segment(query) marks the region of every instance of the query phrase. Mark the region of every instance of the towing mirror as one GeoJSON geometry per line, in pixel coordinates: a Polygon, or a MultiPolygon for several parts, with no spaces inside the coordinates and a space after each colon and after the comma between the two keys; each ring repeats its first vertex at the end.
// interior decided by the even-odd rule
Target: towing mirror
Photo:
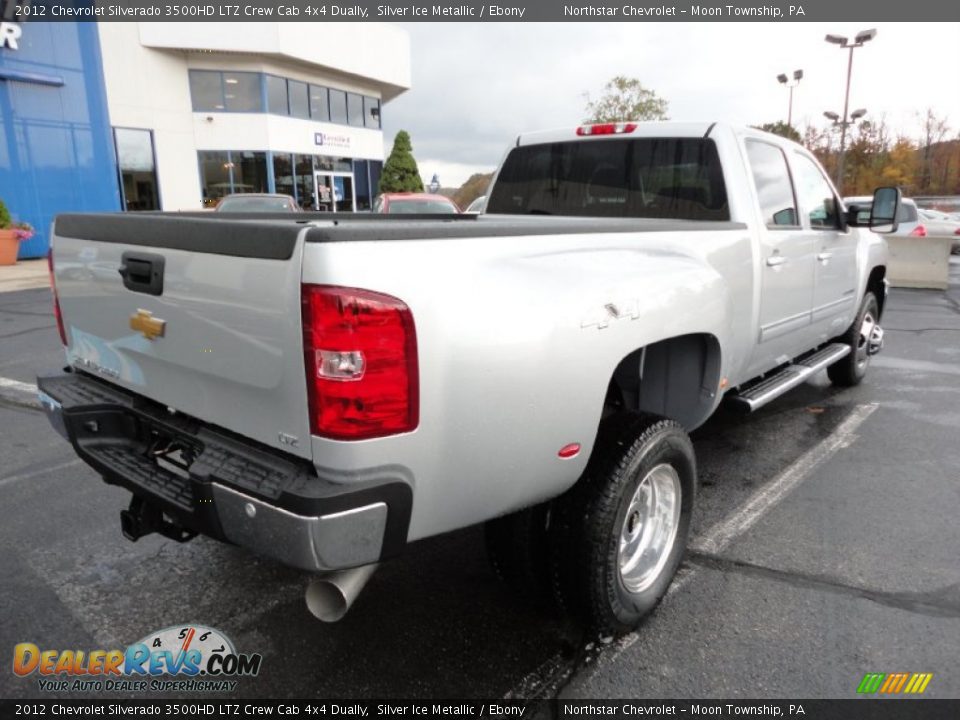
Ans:
{"type": "Polygon", "coordinates": [[[869,221],[869,227],[873,232],[882,233],[894,233],[898,227],[898,217],[901,200],[901,191],[895,187],[882,187],[875,190],[869,221]]]}

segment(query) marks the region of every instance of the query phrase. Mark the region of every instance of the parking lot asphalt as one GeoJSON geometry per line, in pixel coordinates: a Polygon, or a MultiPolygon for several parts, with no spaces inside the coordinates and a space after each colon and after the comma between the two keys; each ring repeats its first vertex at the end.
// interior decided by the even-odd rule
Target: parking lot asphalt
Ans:
{"type": "MultiPolygon", "coordinates": [[[[694,434],[701,484],[690,553],[667,599],[638,631],[611,643],[591,641],[557,618],[541,616],[500,586],[487,566],[479,527],[413,544],[402,558],[383,564],[344,621],[330,626],[317,621],[306,611],[301,594],[309,576],[204,537],[182,545],[153,535],[131,544],[120,535],[119,511],[127,505],[127,492],[103,484],[51,429],[43,415],[0,387],[0,598],[1,697],[39,697],[36,678],[18,679],[9,669],[14,644],[31,641],[44,648],[107,649],[126,646],[155,630],[190,621],[221,629],[241,651],[264,654],[261,673],[240,683],[234,696],[323,698],[672,697],[852,697],[865,672],[933,672],[927,697],[960,697],[960,522],[960,266],[955,259],[948,292],[893,290],[884,319],[888,343],[860,387],[840,391],[820,377],[747,417],[720,412],[694,434]]],[[[63,363],[46,289],[0,293],[0,378],[28,384],[63,363]]]]}

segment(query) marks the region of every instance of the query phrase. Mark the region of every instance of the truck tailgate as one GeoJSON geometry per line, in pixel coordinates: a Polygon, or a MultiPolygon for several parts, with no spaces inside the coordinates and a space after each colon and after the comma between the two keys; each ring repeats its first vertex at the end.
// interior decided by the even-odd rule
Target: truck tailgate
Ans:
{"type": "Polygon", "coordinates": [[[72,366],[159,402],[175,410],[302,457],[310,458],[309,427],[300,316],[300,285],[303,225],[291,221],[259,221],[130,214],[126,215],[60,215],[54,226],[53,252],[55,279],[68,342],[67,355],[72,366]]]}

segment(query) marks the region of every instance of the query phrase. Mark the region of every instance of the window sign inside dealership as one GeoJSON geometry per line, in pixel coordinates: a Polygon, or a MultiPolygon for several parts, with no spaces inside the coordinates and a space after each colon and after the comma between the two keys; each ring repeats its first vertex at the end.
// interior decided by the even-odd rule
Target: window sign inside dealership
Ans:
{"type": "Polygon", "coordinates": [[[20,38],[22,37],[22,28],[18,23],[10,22],[0,22],[0,48],[14,50],[18,50],[20,38]]]}

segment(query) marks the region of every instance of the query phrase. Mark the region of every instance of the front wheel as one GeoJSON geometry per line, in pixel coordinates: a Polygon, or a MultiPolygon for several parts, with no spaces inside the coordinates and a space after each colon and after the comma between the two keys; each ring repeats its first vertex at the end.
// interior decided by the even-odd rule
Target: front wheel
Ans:
{"type": "Polygon", "coordinates": [[[679,423],[648,415],[629,414],[607,420],[584,474],[573,489],[557,501],[556,519],[551,528],[555,593],[565,608],[599,635],[618,635],[633,630],[663,597],[685,552],[696,487],[695,457],[691,442],[679,423]]]}
{"type": "Polygon", "coordinates": [[[867,290],[859,312],[852,325],[838,341],[851,346],[851,352],[841,359],[827,368],[828,377],[834,385],[849,387],[857,385],[863,380],[869,367],[870,357],[877,352],[882,341],[882,332],[879,325],[879,305],[875,295],[867,290]]]}

